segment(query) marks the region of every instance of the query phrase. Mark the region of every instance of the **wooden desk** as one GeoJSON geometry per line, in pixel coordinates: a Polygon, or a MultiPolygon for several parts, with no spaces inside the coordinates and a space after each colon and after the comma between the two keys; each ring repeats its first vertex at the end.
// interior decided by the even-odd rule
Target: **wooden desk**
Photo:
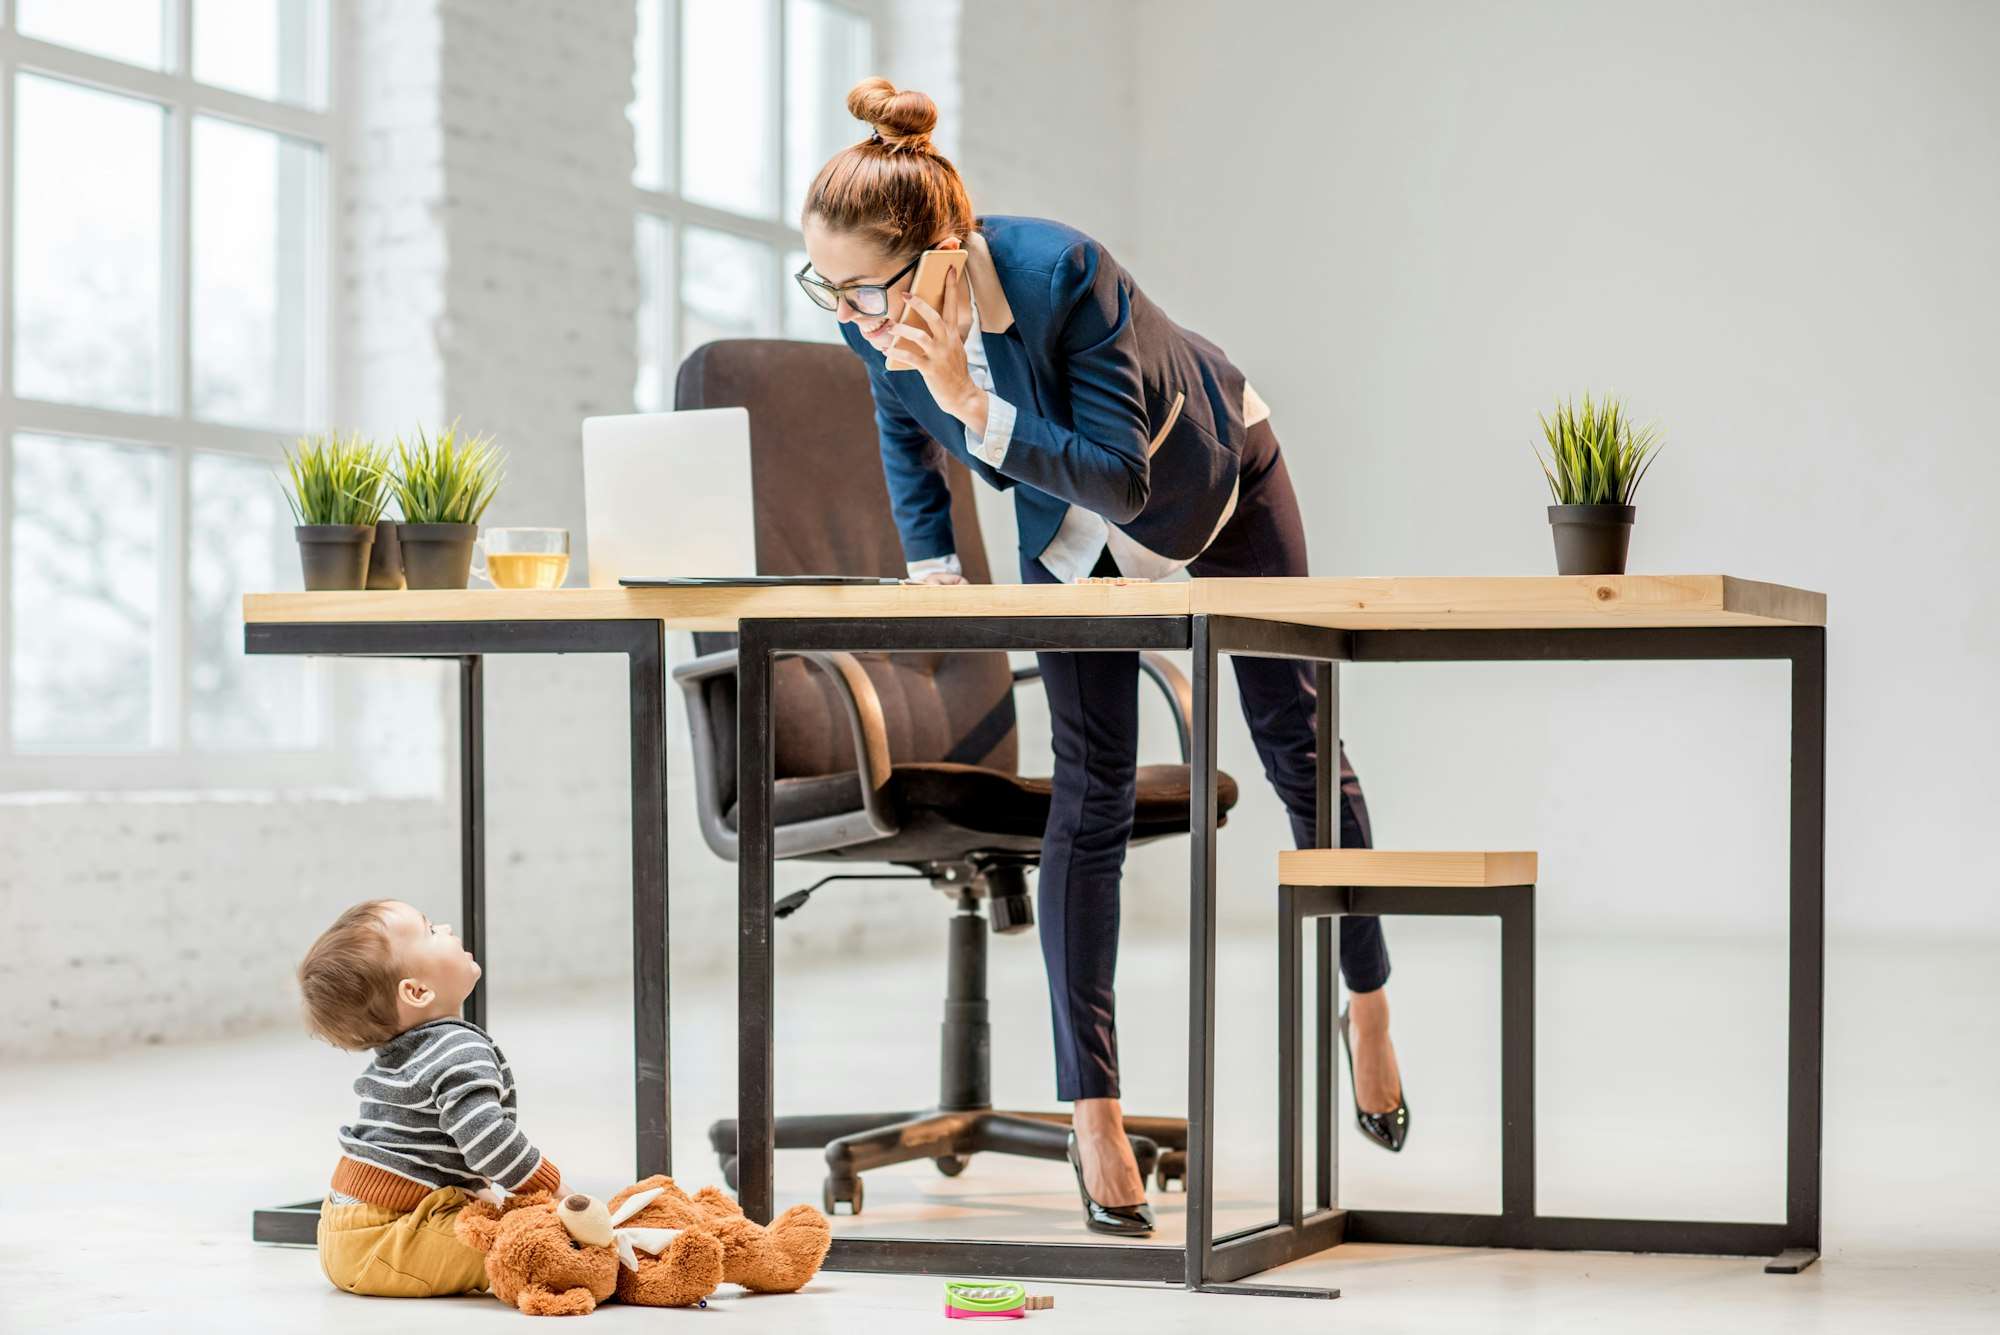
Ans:
{"type": "MultiPolygon", "coordinates": [[[[245,597],[247,652],[456,658],[461,665],[465,915],[474,952],[483,946],[483,788],[478,664],[487,652],[619,652],[629,656],[632,715],[637,1175],[671,1171],[667,1118],[664,634],[667,629],[739,630],[739,1197],[753,1219],[772,1212],[771,663],[776,654],[802,650],[1054,651],[1193,650],[1188,1205],[1186,1247],[837,1238],[830,1268],[1149,1280],[1215,1290],[1332,1296],[1329,1290],[1277,1290],[1236,1280],[1347,1240],[1781,1256],[1772,1269],[1802,1269],[1819,1251],[1823,956],[1825,600],[1822,594],[1721,576],[1250,579],[1122,585],[801,587],[267,594],[245,597]],[[1325,1127],[1315,1209],[1218,1239],[1212,1221],[1217,665],[1230,652],[1313,660],[1320,694],[1319,829],[1337,834],[1332,808],[1339,662],[1780,659],[1791,663],[1789,1047],[1786,1221],[1772,1224],[1535,1218],[1501,1236],[1482,1216],[1340,1209],[1325,1127]]],[[[295,1209],[259,1223],[265,1240],[311,1240],[295,1209]]],[[[1317,936],[1320,968],[1331,969],[1331,931],[1317,936]]]]}
{"type": "Polygon", "coordinates": [[[506,621],[658,620],[671,629],[731,631],[742,619],[1225,615],[1341,629],[1539,628],[1824,625],[1825,595],[1724,576],[1633,575],[1586,577],[1396,577],[1202,580],[1126,584],[795,587],[414,591],[249,594],[243,601],[247,624],[448,623],[506,621]]]}

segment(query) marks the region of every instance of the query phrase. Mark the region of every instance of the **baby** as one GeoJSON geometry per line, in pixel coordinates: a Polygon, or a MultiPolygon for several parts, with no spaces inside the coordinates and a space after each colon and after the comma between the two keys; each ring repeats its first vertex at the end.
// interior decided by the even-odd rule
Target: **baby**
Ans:
{"type": "Polygon", "coordinates": [[[319,1216],[317,1244],[323,1271],[337,1288],[371,1296],[441,1296],[482,1291],[487,1287],[483,1254],[457,1241],[453,1222],[469,1196],[494,1183],[513,1192],[560,1188],[560,1174],[516,1125],[516,1087],[506,1059],[484,1031],[461,1017],[462,1005],[481,975],[481,966],[451,931],[404,902],[378,899],[353,906],[316,941],[297,971],[308,1026],[313,1034],[346,1051],[374,1051],[374,1058],[353,1086],[361,1101],[358,1117],[337,1133],[343,1151],[319,1216]]]}

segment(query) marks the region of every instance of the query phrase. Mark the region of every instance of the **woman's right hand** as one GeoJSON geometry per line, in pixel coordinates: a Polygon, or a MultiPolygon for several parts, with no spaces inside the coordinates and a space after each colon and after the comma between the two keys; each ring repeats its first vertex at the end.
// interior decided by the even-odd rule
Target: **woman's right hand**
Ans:
{"type": "Polygon", "coordinates": [[[911,583],[933,585],[955,585],[964,584],[968,582],[961,574],[943,570],[927,572],[921,579],[905,581],[911,583]]]}

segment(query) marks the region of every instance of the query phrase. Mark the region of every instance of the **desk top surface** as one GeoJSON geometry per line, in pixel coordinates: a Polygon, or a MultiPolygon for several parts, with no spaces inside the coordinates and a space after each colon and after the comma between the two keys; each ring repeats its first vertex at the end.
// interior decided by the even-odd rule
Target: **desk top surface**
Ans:
{"type": "Polygon", "coordinates": [[[610,588],[535,590],[396,591],[247,594],[243,618],[250,623],[657,619],[678,630],[731,630],[744,617],[1152,616],[1227,615],[1348,629],[1550,628],[1825,625],[1826,598],[1819,593],[1720,575],[1628,575],[1520,577],[1331,577],[1182,580],[1158,583],[1052,585],[610,588]]]}

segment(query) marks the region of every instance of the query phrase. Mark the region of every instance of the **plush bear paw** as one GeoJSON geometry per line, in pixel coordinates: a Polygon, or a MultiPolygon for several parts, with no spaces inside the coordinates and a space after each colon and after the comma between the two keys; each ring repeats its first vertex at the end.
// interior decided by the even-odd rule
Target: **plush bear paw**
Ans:
{"type": "Polygon", "coordinates": [[[742,1237],[724,1277],[756,1293],[791,1293],[804,1286],[818,1271],[830,1247],[831,1237],[828,1221],[816,1208],[800,1203],[783,1212],[757,1236],[742,1237]]]}
{"type": "Polygon", "coordinates": [[[588,1288],[574,1287],[559,1291],[534,1285],[523,1286],[517,1296],[517,1307],[522,1313],[533,1316],[553,1316],[586,1315],[592,1313],[598,1303],[588,1288]]]}

